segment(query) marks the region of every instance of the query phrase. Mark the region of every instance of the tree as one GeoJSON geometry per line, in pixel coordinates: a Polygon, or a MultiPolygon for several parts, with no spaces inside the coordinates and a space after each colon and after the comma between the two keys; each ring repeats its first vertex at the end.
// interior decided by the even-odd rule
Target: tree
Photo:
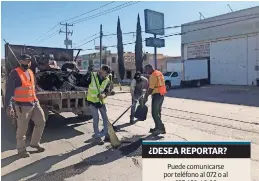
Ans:
{"type": "Polygon", "coordinates": [[[118,16],[117,29],[117,46],[118,62],[118,66],[120,78],[120,80],[123,80],[125,75],[124,57],[123,42],[122,37],[122,33],[120,25],[120,20],[118,16]]]}
{"type": "Polygon", "coordinates": [[[135,47],[135,61],[136,71],[141,71],[139,72],[143,73],[143,65],[142,48],[143,48],[142,45],[142,36],[141,31],[140,18],[138,13],[137,22],[136,38],[135,47]]]}

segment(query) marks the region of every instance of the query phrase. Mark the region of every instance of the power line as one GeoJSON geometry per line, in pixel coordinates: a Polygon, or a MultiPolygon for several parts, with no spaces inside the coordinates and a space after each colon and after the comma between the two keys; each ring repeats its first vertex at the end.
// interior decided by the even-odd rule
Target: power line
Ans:
{"type": "MultiPolygon", "coordinates": [[[[84,15],[95,11],[100,9],[111,4],[115,2],[116,1],[111,1],[113,2],[108,3],[97,8],[91,10],[82,14],[76,16],[68,19],[66,20],[61,21],[60,23],[71,20],[84,15]]],[[[41,38],[45,36],[50,32],[60,25],[59,23],[58,23],[45,33],[36,39],[30,44],[32,44],[36,42],[41,39],[41,38]]]]}
{"type": "Polygon", "coordinates": [[[52,37],[59,34],[59,30],[56,31],[48,36],[48,37],[41,39],[39,43],[37,44],[39,44],[52,37]]]}
{"type": "Polygon", "coordinates": [[[111,1],[113,2],[110,2],[97,8],[91,10],[76,16],[63,21],[61,21],[61,23],[69,21],[73,19],[77,18],[86,14],[88,14],[95,11],[107,6],[115,2],[116,1],[111,1]]]}
{"type": "MultiPolygon", "coordinates": [[[[233,17],[221,19],[208,21],[204,22],[198,22],[196,23],[196,22],[188,24],[183,24],[182,26],[188,26],[199,24],[206,24],[208,23],[221,21],[234,19],[253,16],[259,15],[259,13],[254,13],[256,14],[252,14],[240,16],[233,17]]],[[[171,26],[163,28],[154,29],[150,29],[150,30],[154,30],[169,29],[173,29],[182,27],[180,26],[182,25],[179,25],[175,26],[171,26]]],[[[110,33],[112,34],[103,35],[104,37],[109,36],[115,36],[118,34],[116,33],[110,33]]],[[[122,33],[123,35],[136,33],[136,31],[132,31],[130,32],[122,33]]],[[[142,31],[140,32],[145,33],[145,31],[142,31]]]]}
{"type": "Polygon", "coordinates": [[[76,48],[78,48],[82,46],[95,40],[101,37],[97,37],[95,38],[90,40],[80,45],[75,47],[76,48]]]}
{"type": "MultiPolygon", "coordinates": [[[[182,26],[172,26],[168,27],[155,29],[149,29],[151,30],[155,30],[168,29],[180,28],[182,26]]],[[[136,31],[132,31],[132,32],[121,33],[124,35],[129,34],[134,34],[132,33],[136,34],[136,31]]],[[[118,34],[116,33],[112,33],[114,34],[102,35],[105,36],[114,36],[118,34]]],[[[140,31],[143,33],[145,33],[145,31],[140,31]]]]}
{"type": "Polygon", "coordinates": [[[36,39],[32,42],[30,43],[32,44],[38,41],[38,40],[46,35],[58,26],[59,24],[56,25],[52,27],[52,28],[42,35],[36,39]]]}
{"type": "MultiPolygon", "coordinates": [[[[231,24],[234,23],[241,22],[247,20],[258,18],[259,18],[259,16],[255,17],[254,17],[240,20],[229,22],[217,25],[211,26],[206,27],[197,29],[191,30],[185,32],[172,34],[161,36],[158,38],[165,38],[179,35],[183,35],[189,33],[202,30],[212,28],[218,27],[231,24]]],[[[134,42],[136,41],[132,42],[131,42],[123,44],[124,45],[128,45],[136,43],[134,42]]],[[[116,47],[118,45],[112,45],[110,46],[105,46],[108,48],[116,47]]],[[[82,51],[87,50],[95,50],[93,49],[85,49],[82,51]]],[[[145,40],[141,41],[143,42],[147,41],[145,40]]]]}
{"type": "Polygon", "coordinates": [[[89,39],[90,38],[94,37],[96,35],[100,33],[96,33],[84,39],[77,44],[84,42],[84,41],[89,39]]]}
{"type": "Polygon", "coordinates": [[[133,5],[137,3],[139,3],[139,1],[135,1],[137,2],[128,2],[121,5],[119,5],[113,8],[107,10],[100,13],[98,13],[94,15],[80,19],[76,20],[70,23],[76,24],[89,20],[105,15],[116,11],[127,7],[133,5]]]}

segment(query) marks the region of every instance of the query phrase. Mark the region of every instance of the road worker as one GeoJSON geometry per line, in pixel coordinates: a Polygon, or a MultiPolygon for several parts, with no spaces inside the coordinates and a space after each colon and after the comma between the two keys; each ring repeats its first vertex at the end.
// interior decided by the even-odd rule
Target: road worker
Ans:
{"type": "Polygon", "coordinates": [[[114,87],[113,80],[112,72],[111,74],[110,72],[108,77],[110,81],[110,84],[109,89],[110,87],[109,92],[111,93],[114,87]]]}
{"type": "Polygon", "coordinates": [[[101,144],[103,143],[102,139],[101,139],[104,135],[105,139],[104,141],[108,141],[108,119],[107,112],[105,104],[105,99],[109,93],[109,89],[110,81],[108,77],[108,76],[110,72],[110,67],[104,64],[99,72],[94,72],[90,69],[89,68],[90,71],[86,74],[85,78],[88,85],[89,84],[88,92],[87,96],[87,100],[90,105],[90,109],[93,117],[93,122],[94,134],[93,139],[94,137],[94,142],[101,144]],[[99,127],[99,111],[100,111],[102,118],[104,127],[102,132],[100,132],[99,127]]]}
{"type": "Polygon", "coordinates": [[[136,107],[137,102],[139,102],[140,105],[142,105],[144,104],[143,99],[143,90],[146,89],[147,91],[148,87],[148,79],[141,75],[141,72],[137,71],[134,76],[134,78],[131,82],[130,91],[132,99],[132,103],[130,119],[130,123],[133,124],[135,123],[134,119],[135,115],[136,107]]]}
{"type": "Polygon", "coordinates": [[[144,102],[147,102],[149,94],[150,95],[152,95],[152,116],[154,120],[155,124],[155,128],[154,129],[150,129],[150,132],[154,135],[165,134],[166,132],[164,125],[162,122],[161,117],[161,110],[164,99],[164,95],[167,93],[165,83],[164,77],[162,73],[162,72],[159,71],[154,69],[152,65],[151,66],[150,64],[145,66],[145,72],[150,75],[149,78],[149,88],[144,97],[144,102]]]}
{"type": "Polygon", "coordinates": [[[37,149],[37,151],[42,152],[46,150],[40,145],[40,141],[44,130],[45,124],[45,117],[43,109],[42,109],[36,96],[35,85],[35,78],[33,73],[30,69],[31,63],[31,57],[26,54],[22,54],[19,62],[21,66],[11,71],[8,80],[6,92],[5,101],[7,105],[7,115],[11,118],[17,118],[17,128],[16,135],[18,154],[22,157],[28,157],[29,153],[26,150],[26,134],[30,120],[34,121],[34,128],[31,139],[30,146],[37,149]]]}

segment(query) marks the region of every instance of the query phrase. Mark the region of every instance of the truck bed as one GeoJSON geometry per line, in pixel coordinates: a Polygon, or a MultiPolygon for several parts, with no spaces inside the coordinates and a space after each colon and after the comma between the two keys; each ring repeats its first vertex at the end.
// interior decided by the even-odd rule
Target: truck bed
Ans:
{"type": "Polygon", "coordinates": [[[87,90],[83,91],[71,91],[67,92],[55,91],[47,91],[37,92],[37,97],[40,101],[45,100],[62,99],[73,99],[82,98],[86,98],[87,92],[87,90]]]}
{"type": "Polygon", "coordinates": [[[85,101],[87,94],[87,90],[85,91],[71,91],[67,92],[53,91],[48,91],[38,92],[37,95],[38,100],[39,98],[40,103],[42,106],[47,108],[52,111],[55,111],[56,113],[65,112],[72,112],[76,114],[80,114],[84,111],[85,115],[90,114],[90,113],[87,102],[85,101]]]}

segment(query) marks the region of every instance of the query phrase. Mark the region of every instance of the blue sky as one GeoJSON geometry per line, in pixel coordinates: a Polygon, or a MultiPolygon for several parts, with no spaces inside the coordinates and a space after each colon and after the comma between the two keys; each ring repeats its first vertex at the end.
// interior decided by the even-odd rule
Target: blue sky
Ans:
{"type": "MultiPolygon", "coordinates": [[[[173,26],[197,20],[199,19],[199,12],[201,12],[206,18],[230,12],[227,4],[230,4],[233,10],[238,10],[258,6],[259,2],[171,2],[167,2],[143,1],[138,3],[102,16],[76,24],[72,27],[68,28],[74,32],[71,38],[75,47],[92,39],[81,42],[84,39],[94,34],[99,32],[100,24],[102,24],[104,34],[116,33],[117,18],[120,16],[122,32],[127,32],[136,31],[137,14],[140,14],[142,30],[144,30],[144,9],[149,9],[165,13],[165,26],[173,26]]],[[[2,2],[1,7],[1,17],[2,21],[1,32],[1,57],[4,57],[4,44],[3,37],[12,44],[22,44],[30,45],[38,38],[43,35],[53,27],[60,22],[99,7],[110,2],[102,1],[97,2],[87,1],[83,2],[61,1],[52,2],[48,1],[41,1],[13,2],[9,2],[2,2]]],[[[33,44],[39,46],[64,47],[65,34],[55,34],[59,29],[64,27],[59,25],[51,31],[33,44]],[[46,38],[53,34],[56,35],[46,40],[46,38]]],[[[162,53],[167,55],[176,56],[180,55],[180,46],[181,40],[180,36],[174,36],[165,39],[166,47],[158,49],[158,53],[162,53]]],[[[80,17],[76,19],[92,16],[114,7],[126,3],[117,1],[109,5],[98,10],[80,17]]],[[[110,36],[103,39],[103,44],[107,46],[116,45],[116,36],[110,36]]],[[[100,44],[98,39],[79,48],[87,49],[91,49],[100,44]]],[[[132,33],[123,37],[123,43],[135,41],[135,37],[132,33]]],[[[170,29],[165,31],[166,35],[180,32],[180,28],[177,29],[170,29]]],[[[134,51],[134,45],[123,46],[125,51],[134,51]]],[[[146,48],[143,42],[145,52],[153,52],[153,48],[146,48]]],[[[152,35],[142,33],[143,39],[152,35]]],[[[80,54],[90,53],[95,51],[85,51],[80,54]]],[[[110,48],[111,52],[116,52],[116,48],[110,48]]]]}

